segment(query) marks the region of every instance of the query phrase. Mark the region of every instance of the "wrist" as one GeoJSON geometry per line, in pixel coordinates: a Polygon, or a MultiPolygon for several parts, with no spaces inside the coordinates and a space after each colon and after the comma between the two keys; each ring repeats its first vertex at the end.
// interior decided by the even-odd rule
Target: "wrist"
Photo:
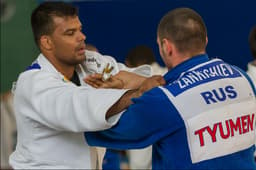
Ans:
{"type": "Polygon", "coordinates": [[[116,79],[121,83],[118,83],[118,87],[116,88],[123,89],[125,88],[125,84],[123,80],[118,78],[116,79]]]}

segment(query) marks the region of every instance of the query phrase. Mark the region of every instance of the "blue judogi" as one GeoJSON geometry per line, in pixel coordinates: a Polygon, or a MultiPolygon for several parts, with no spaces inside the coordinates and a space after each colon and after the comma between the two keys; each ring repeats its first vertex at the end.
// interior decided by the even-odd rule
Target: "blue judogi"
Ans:
{"type": "Polygon", "coordinates": [[[153,144],[152,169],[256,169],[253,156],[254,150],[255,132],[255,114],[256,108],[255,95],[256,93],[251,81],[244,72],[218,59],[209,60],[207,54],[194,57],[180,64],[168,72],[164,77],[167,83],[164,87],[157,87],[145,93],[140,97],[132,100],[134,103],[125,111],[116,125],[110,129],[104,131],[84,133],[89,146],[101,146],[114,149],[131,149],[142,148],[153,144]]]}

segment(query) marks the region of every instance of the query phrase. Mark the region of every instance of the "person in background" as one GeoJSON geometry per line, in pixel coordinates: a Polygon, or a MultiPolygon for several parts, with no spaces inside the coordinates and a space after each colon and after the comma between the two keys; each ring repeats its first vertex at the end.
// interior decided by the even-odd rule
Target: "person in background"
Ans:
{"type": "Polygon", "coordinates": [[[132,103],[131,98],[140,96],[145,91],[166,82],[159,76],[147,78],[132,73],[120,72],[118,68],[113,69],[116,75],[110,76],[106,84],[120,89],[96,89],[86,84],[85,76],[90,75],[94,78],[94,73],[101,72],[107,68],[110,64],[106,61],[110,61],[115,64],[114,59],[110,57],[104,57],[100,54],[92,51],[86,51],[85,36],[82,32],[82,25],[78,16],[78,10],[70,4],[63,2],[43,2],[33,12],[31,16],[31,23],[35,41],[41,52],[36,60],[23,72],[19,76],[14,91],[14,109],[17,127],[17,143],[15,151],[10,155],[9,162],[12,168],[19,169],[94,169],[96,162],[91,156],[90,148],[86,142],[83,133],[87,131],[92,131],[101,130],[109,128],[117,122],[121,116],[120,112],[126,108],[132,103]],[[127,90],[126,88],[136,87],[136,89],[127,90]]]}
{"type": "Polygon", "coordinates": [[[152,74],[155,75],[163,75],[168,71],[167,67],[163,67],[158,64],[155,57],[153,50],[149,47],[145,45],[139,45],[131,49],[130,50],[126,56],[125,60],[125,64],[129,67],[134,68],[132,67],[136,67],[147,64],[151,66],[152,68],[152,74]]]}
{"type": "Polygon", "coordinates": [[[10,166],[8,162],[10,154],[14,151],[17,140],[17,133],[16,124],[13,107],[13,95],[11,91],[12,90],[10,90],[2,94],[1,95],[1,150],[1,169],[10,169],[10,166]]]}
{"type": "Polygon", "coordinates": [[[100,51],[96,48],[97,47],[92,44],[88,44],[87,42],[86,46],[86,50],[98,52],[100,51]]]}
{"type": "Polygon", "coordinates": [[[188,8],[177,8],[170,11],[161,18],[157,31],[157,40],[160,54],[169,71],[164,76],[167,85],[156,87],[145,93],[140,97],[133,99],[133,104],[124,112],[116,125],[109,129],[97,132],[86,132],[85,135],[88,144],[92,146],[102,146],[113,149],[134,149],[143,148],[153,144],[152,163],[152,169],[256,169],[253,154],[255,150],[255,130],[256,90],[250,78],[245,72],[238,68],[229,64],[218,58],[210,59],[206,52],[206,47],[208,40],[206,27],[202,18],[196,11],[188,8]]]}

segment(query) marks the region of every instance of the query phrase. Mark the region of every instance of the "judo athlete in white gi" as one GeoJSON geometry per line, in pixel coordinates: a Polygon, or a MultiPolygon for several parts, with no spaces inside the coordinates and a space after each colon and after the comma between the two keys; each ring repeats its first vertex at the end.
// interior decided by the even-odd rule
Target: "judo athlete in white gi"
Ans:
{"type": "Polygon", "coordinates": [[[210,59],[206,53],[205,49],[207,44],[207,31],[201,16],[191,9],[185,8],[178,8],[164,15],[158,26],[157,39],[160,53],[162,58],[169,70],[164,76],[167,85],[157,87],[145,93],[140,97],[133,100],[134,104],[130,105],[127,110],[123,113],[117,124],[110,129],[98,132],[93,132],[85,133],[88,144],[94,146],[102,146],[115,149],[121,149],[142,148],[153,144],[152,159],[152,169],[256,169],[253,155],[255,148],[254,144],[255,140],[255,116],[256,110],[255,89],[250,79],[247,74],[238,68],[230,65],[219,59],[210,59]]]}
{"type": "MultiPolygon", "coordinates": [[[[138,90],[102,89],[96,89],[83,83],[84,76],[93,72],[102,71],[107,63],[118,65],[113,58],[101,55],[95,52],[85,51],[85,35],[81,32],[82,26],[78,18],[77,9],[67,3],[55,2],[47,2],[42,4],[33,11],[31,19],[32,27],[35,39],[41,53],[34,63],[24,72],[18,78],[14,95],[14,107],[17,125],[17,133],[18,133],[16,150],[11,155],[9,161],[11,166],[15,169],[52,169],[56,168],[65,169],[92,169],[94,168],[89,147],[85,141],[83,132],[107,129],[116,123],[120,116],[115,114],[119,113],[131,103],[130,98],[138,96],[142,93],[145,88],[149,88],[153,84],[148,84],[146,80],[138,90]]],[[[127,79],[123,81],[121,77],[111,84],[120,88],[127,86],[127,79]]],[[[146,78],[129,73],[130,76],[136,79],[139,83],[146,78]]],[[[150,81],[154,81],[155,86],[161,84],[157,82],[162,78],[157,78],[149,78],[150,81]]],[[[112,71],[118,73],[122,65],[112,71]]]]}

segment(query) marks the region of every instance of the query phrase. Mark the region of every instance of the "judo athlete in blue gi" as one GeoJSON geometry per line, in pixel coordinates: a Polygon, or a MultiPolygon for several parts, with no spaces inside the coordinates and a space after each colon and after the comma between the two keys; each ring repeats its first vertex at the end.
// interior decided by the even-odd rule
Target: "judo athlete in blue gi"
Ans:
{"type": "Polygon", "coordinates": [[[247,74],[242,71],[238,68],[230,65],[219,59],[210,59],[206,53],[205,49],[207,44],[207,31],[204,23],[200,15],[193,10],[186,8],[178,8],[164,15],[159,24],[157,34],[157,40],[161,56],[169,70],[164,76],[166,82],[165,86],[156,87],[145,93],[140,97],[133,99],[133,103],[122,115],[118,123],[110,129],[102,131],[85,133],[86,140],[90,146],[103,146],[108,148],[121,149],[126,149],[143,148],[153,144],[152,159],[152,169],[256,169],[253,156],[255,139],[255,115],[256,111],[255,90],[251,81],[247,74]]]}

